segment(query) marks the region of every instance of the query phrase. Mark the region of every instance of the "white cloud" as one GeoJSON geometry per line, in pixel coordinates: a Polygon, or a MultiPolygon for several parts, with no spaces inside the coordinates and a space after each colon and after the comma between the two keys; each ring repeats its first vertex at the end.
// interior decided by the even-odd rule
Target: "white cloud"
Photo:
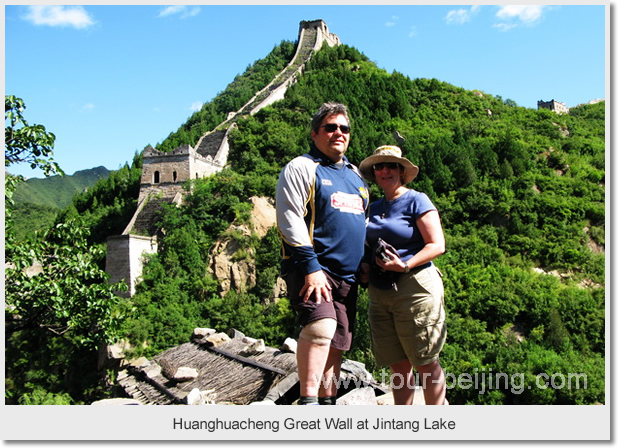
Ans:
{"type": "Polygon", "coordinates": [[[505,30],[511,29],[520,24],[527,26],[532,26],[539,22],[549,5],[506,5],[500,7],[496,15],[497,18],[506,21],[493,26],[505,30]],[[520,23],[513,24],[513,20],[520,23]]]}
{"type": "Polygon", "coordinates": [[[385,23],[385,26],[390,27],[392,27],[396,25],[396,21],[400,18],[397,16],[392,16],[392,20],[385,23]]]}
{"type": "Polygon", "coordinates": [[[411,38],[413,38],[417,36],[418,34],[416,26],[411,26],[410,29],[408,36],[411,38]]]}
{"type": "Polygon", "coordinates": [[[84,105],[83,105],[81,109],[84,112],[89,112],[95,109],[95,105],[92,103],[88,103],[84,105]]]}
{"type": "Polygon", "coordinates": [[[172,6],[169,6],[164,9],[159,13],[159,17],[163,17],[179,13],[180,12],[184,9],[186,9],[186,6],[176,5],[172,6]]]}
{"type": "Polygon", "coordinates": [[[85,28],[94,24],[95,22],[89,15],[83,7],[79,6],[53,6],[38,5],[34,6],[28,6],[28,13],[22,18],[36,25],[41,25],[67,27],[73,27],[79,29],[85,28]]]}
{"type": "Polygon", "coordinates": [[[515,24],[499,23],[492,25],[492,27],[496,28],[500,31],[503,32],[509,31],[509,30],[514,28],[518,25],[515,24]]]}
{"type": "Polygon", "coordinates": [[[164,17],[179,14],[181,19],[184,19],[189,17],[193,17],[199,14],[201,8],[197,6],[193,7],[189,7],[185,5],[172,5],[165,8],[159,13],[159,17],[164,17]]]}
{"type": "Polygon", "coordinates": [[[448,12],[445,19],[448,24],[463,24],[470,21],[480,8],[480,5],[475,5],[468,9],[462,9],[452,10],[448,12]]]}
{"type": "Polygon", "coordinates": [[[192,104],[189,109],[190,110],[193,112],[196,112],[202,109],[203,103],[198,101],[193,103],[192,104]]]}

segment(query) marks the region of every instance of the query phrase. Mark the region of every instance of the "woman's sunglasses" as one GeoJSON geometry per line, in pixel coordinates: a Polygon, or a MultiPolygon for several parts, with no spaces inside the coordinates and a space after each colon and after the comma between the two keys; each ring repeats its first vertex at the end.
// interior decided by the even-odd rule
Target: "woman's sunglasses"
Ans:
{"type": "Polygon", "coordinates": [[[385,162],[381,163],[378,163],[373,165],[373,169],[376,171],[380,171],[386,167],[392,170],[398,169],[400,165],[398,163],[392,162],[385,162]]]}
{"type": "Polygon", "coordinates": [[[326,132],[330,133],[334,132],[339,128],[343,134],[348,134],[350,131],[350,126],[346,125],[339,125],[335,123],[330,123],[322,126],[320,126],[326,130],[326,132]]]}

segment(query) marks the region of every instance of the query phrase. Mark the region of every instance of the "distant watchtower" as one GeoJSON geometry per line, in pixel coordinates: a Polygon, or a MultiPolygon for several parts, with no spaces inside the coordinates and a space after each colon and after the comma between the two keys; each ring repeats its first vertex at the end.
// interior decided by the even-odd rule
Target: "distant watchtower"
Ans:
{"type": "Polygon", "coordinates": [[[315,42],[314,49],[318,49],[321,48],[323,42],[326,41],[330,47],[341,45],[341,42],[339,38],[336,34],[330,33],[326,24],[323,20],[319,19],[318,20],[306,21],[300,21],[299,42],[303,30],[315,30],[317,34],[317,38],[315,42]]]}
{"type": "Polygon", "coordinates": [[[559,114],[569,113],[569,108],[563,103],[553,100],[545,102],[541,100],[537,102],[537,106],[539,110],[543,108],[548,109],[555,112],[559,114]]]}

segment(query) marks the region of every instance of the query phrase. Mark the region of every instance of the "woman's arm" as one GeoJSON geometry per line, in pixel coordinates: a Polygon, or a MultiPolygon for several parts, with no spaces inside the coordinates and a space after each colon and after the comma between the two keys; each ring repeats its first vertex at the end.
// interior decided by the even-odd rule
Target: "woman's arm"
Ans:
{"type": "Polygon", "coordinates": [[[406,262],[402,261],[397,254],[394,254],[389,251],[388,252],[391,257],[390,261],[384,262],[378,258],[377,262],[379,266],[386,270],[397,272],[404,272],[406,268],[406,264],[411,269],[426,264],[445,252],[445,240],[439,214],[436,210],[431,210],[420,216],[417,220],[417,226],[425,242],[425,246],[416,254],[406,262]]]}

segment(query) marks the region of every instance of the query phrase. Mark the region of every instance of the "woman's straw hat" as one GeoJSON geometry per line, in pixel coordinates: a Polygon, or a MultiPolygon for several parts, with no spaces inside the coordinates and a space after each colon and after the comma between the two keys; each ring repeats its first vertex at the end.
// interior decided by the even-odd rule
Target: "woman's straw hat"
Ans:
{"type": "Polygon", "coordinates": [[[412,181],[417,175],[420,169],[410,161],[402,156],[402,152],[400,148],[396,146],[385,145],[377,148],[372,155],[366,158],[360,163],[359,168],[365,178],[374,182],[376,182],[373,167],[374,164],[385,162],[394,162],[400,164],[405,170],[402,177],[402,184],[406,184],[412,181]]]}

